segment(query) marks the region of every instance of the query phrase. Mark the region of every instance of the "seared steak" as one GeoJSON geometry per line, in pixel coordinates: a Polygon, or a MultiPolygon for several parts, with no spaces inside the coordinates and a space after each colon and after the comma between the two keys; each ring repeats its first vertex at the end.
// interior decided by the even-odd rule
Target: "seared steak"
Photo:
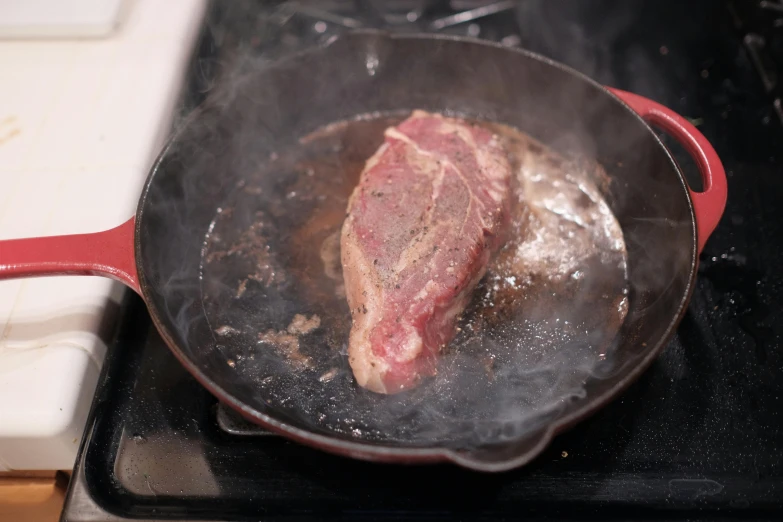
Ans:
{"type": "Polygon", "coordinates": [[[407,120],[385,131],[385,142],[367,162],[358,185],[351,196],[341,238],[341,254],[346,291],[353,321],[349,342],[349,361],[358,384],[375,392],[396,393],[416,385],[420,378],[435,374],[438,355],[454,336],[456,321],[470,299],[472,291],[485,272],[491,254],[500,246],[508,217],[511,170],[506,153],[495,136],[485,129],[460,120],[416,110],[407,120]]]}

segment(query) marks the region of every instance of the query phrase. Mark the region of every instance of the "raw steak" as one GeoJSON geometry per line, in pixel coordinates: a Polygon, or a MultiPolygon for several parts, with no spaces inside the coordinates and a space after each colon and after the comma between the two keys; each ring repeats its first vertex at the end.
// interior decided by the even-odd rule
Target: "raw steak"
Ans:
{"type": "Polygon", "coordinates": [[[435,374],[438,355],[454,336],[456,321],[470,299],[472,291],[485,272],[490,255],[500,246],[508,218],[511,170],[506,153],[495,136],[485,129],[460,120],[416,110],[407,120],[386,130],[384,143],[367,162],[359,183],[351,196],[341,238],[341,254],[347,297],[353,321],[349,342],[349,361],[358,384],[378,393],[395,393],[415,386],[422,377],[435,374]]]}

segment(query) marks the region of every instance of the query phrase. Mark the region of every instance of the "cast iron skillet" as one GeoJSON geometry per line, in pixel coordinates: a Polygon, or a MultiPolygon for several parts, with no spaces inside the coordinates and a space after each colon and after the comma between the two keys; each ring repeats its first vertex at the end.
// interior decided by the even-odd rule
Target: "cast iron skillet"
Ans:
{"type": "MultiPolygon", "coordinates": [[[[726,198],[726,179],[720,160],[705,138],[679,115],[643,97],[605,87],[568,68],[537,55],[484,42],[449,37],[356,32],[237,79],[231,93],[211,97],[164,147],[147,180],[134,218],[111,230],[92,234],[0,241],[0,275],[1,279],[64,274],[108,276],[127,285],[144,297],[155,325],[177,358],[209,391],[251,421],[303,443],[336,453],[367,460],[413,463],[447,461],[478,470],[499,471],[523,465],[539,454],[557,432],[581,420],[616,396],[646,368],[667,343],[684,312],[696,277],[697,255],[722,215],[726,198]],[[298,147],[298,139],[327,124],[368,114],[401,113],[418,108],[509,124],[567,156],[596,158],[612,180],[605,195],[623,230],[628,252],[629,313],[612,347],[611,367],[586,378],[583,390],[546,411],[487,422],[484,409],[497,407],[486,388],[466,386],[466,399],[433,413],[428,405],[442,404],[444,388],[420,392],[412,409],[406,410],[410,397],[381,398],[355,387],[338,345],[326,359],[335,368],[331,380],[292,367],[249,342],[218,336],[214,314],[229,311],[258,322],[258,329],[284,329],[300,305],[317,312],[319,304],[293,281],[267,286],[285,267],[286,258],[252,258],[269,269],[248,286],[249,301],[219,288],[207,295],[202,255],[205,239],[219,207],[280,152],[298,147]],[[680,170],[648,123],[657,125],[679,140],[691,152],[703,176],[704,192],[690,191],[680,170]],[[473,401],[472,393],[489,396],[489,402],[473,401]]],[[[286,190],[284,173],[267,172],[265,191],[258,192],[258,215],[273,220],[275,199],[286,190]]],[[[326,325],[301,350],[329,351],[328,343],[340,343],[344,325],[326,325]]],[[[224,276],[240,281],[247,266],[226,260],[224,276]]],[[[263,239],[274,244],[288,240],[285,232],[263,239]]]]}

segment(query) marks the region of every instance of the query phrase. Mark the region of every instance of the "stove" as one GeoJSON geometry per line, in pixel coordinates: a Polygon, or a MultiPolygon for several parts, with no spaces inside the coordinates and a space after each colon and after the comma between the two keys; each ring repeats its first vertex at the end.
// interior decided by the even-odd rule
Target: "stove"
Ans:
{"type": "MultiPolygon", "coordinates": [[[[781,161],[783,129],[778,71],[783,74],[783,3],[750,1],[532,0],[486,2],[477,0],[358,2],[336,0],[313,2],[215,2],[207,19],[183,97],[184,115],[211,90],[228,84],[237,71],[323,41],[343,31],[368,26],[398,31],[433,31],[485,38],[538,52],[575,68],[604,83],[656,99],[692,120],[714,145],[728,170],[729,198],[724,218],[701,255],[699,275],[692,301],[674,339],[652,367],[619,399],[560,437],[531,465],[505,474],[485,475],[446,465],[411,467],[371,464],[323,454],[249,425],[224,408],[179,365],[155,331],[140,299],[129,295],[123,303],[121,324],[108,353],[68,494],[62,520],[170,520],[475,519],[537,518],[778,519],[783,511],[783,309],[783,224],[781,161]]],[[[665,139],[688,177],[698,187],[695,164],[675,142],[665,139]]]]}

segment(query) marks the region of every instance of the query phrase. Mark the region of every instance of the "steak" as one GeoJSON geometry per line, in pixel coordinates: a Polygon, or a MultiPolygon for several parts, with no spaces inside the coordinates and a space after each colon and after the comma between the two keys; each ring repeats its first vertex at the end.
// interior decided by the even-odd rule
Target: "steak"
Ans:
{"type": "Polygon", "coordinates": [[[415,110],[409,118],[384,132],[385,141],[368,161],[350,198],[341,237],[341,257],[347,297],[353,320],[349,341],[349,361],[358,384],[374,392],[396,393],[414,386],[424,377],[435,374],[439,355],[454,336],[456,323],[471,297],[471,293],[484,274],[491,255],[502,244],[504,231],[509,219],[511,166],[498,138],[487,130],[464,121],[415,110]]]}

